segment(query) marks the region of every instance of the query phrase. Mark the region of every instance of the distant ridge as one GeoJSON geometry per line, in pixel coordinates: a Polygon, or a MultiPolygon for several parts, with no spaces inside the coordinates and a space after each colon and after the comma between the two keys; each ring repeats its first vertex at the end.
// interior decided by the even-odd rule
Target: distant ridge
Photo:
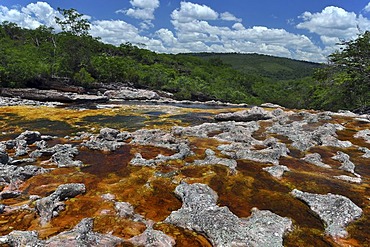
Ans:
{"type": "Polygon", "coordinates": [[[203,53],[190,53],[186,54],[202,58],[207,60],[214,59],[220,59],[224,63],[230,65],[235,69],[244,73],[251,74],[256,74],[263,77],[276,80],[293,80],[303,78],[308,76],[312,76],[314,70],[323,66],[323,64],[280,57],[273,56],[254,53],[243,54],[243,53],[203,53]]]}

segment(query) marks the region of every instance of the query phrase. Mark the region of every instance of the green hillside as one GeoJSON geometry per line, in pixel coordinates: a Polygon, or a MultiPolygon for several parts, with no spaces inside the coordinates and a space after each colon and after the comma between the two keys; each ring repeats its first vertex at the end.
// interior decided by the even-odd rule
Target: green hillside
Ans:
{"type": "Polygon", "coordinates": [[[200,57],[207,60],[215,60],[220,59],[223,63],[231,65],[235,69],[244,73],[251,74],[256,74],[270,79],[279,80],[285,80],[300,79],[308,76],[312,76],[313,72],[318,68],[322,67],[322,64],[310,62],[294,60],[292,59],[272,56],[253,53],[254,54],[226,53],[201,53],[197,54],[190,54],[192,55],[200,57]]]}

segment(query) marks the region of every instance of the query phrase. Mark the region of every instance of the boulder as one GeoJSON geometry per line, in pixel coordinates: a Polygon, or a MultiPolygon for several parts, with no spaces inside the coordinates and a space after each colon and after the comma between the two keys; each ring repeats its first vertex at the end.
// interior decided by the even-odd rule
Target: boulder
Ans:
{"type": "Polygon", "coordinates": [[[347,226],[353,221],[361,217],[362,213],[362,209],[355,204],[348,198],[341,195],[337,195],[329,193],[324,195],[319,194],[315,194],[304,192],[294,189],[291,193],[293,196],[303,201],[308,204],[312,211],[316,213],[325,224],[325,230],[327,234],[335,238],[338,237],[343,238],[347,237],[348,234],[345,228],[347,226]]]}

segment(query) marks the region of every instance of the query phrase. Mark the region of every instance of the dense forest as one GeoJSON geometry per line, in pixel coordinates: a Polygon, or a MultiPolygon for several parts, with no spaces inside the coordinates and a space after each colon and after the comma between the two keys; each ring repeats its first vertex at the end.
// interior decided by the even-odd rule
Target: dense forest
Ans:
{"type": "Polygon", "coordinates": [[[205,100],[214,99],[238,103],[256,104],[270,102],[293,108],[338,109],[352,109],[369,106],[369,87],[370,53],[369,32],[362,33],[356,40],[344,42],[341,50],[328,57],[329,64],[325,65],[255,54],[160,54],[126,43],[116,46],[105,44],[88,34],[89,24],[74,9],[70,10],[60,10],[66,19],[56,21],[61,25],[63,32],[55,33],[52,28],[42,26],[33,30],[24,29],[11,22],[3,22],[0,26],[0,82],[2,87],[37,87],[42,84],[61,79],[87,88],[95,82],[109,83],[114,82],[124,82],[136,87],[167,91],[173,93],[177,99],[192,99],[205,100]]]}

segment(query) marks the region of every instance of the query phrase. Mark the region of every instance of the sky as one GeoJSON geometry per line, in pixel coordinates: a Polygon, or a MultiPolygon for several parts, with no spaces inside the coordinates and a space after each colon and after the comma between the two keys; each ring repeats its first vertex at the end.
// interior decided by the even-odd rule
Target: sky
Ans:
{"type": "Polygon", "coordinates": [[[359,33],[370,29],[370,0],[364,0],[224,0],[190,0],[186,1],[174,0],[56,0],[41,1],[20,0],[0,0],[0,22],[7,21],[14,22],[25,28],[34,29],[41,25],[54,27],[56,32],[60,31],[60,27],[55,23],[55,16],[61,17],[56,8],[68,9],[74,8],[91,22],[90,34],[95,37],[100,37],[103,42],[118,45],[128,42],[153,51],[161,53],[212,52],[257,53],[308,61],[321,62],[327,61],[327,56],[339,48],[337,44],[342,41],[354,39],[359,33]]]}

